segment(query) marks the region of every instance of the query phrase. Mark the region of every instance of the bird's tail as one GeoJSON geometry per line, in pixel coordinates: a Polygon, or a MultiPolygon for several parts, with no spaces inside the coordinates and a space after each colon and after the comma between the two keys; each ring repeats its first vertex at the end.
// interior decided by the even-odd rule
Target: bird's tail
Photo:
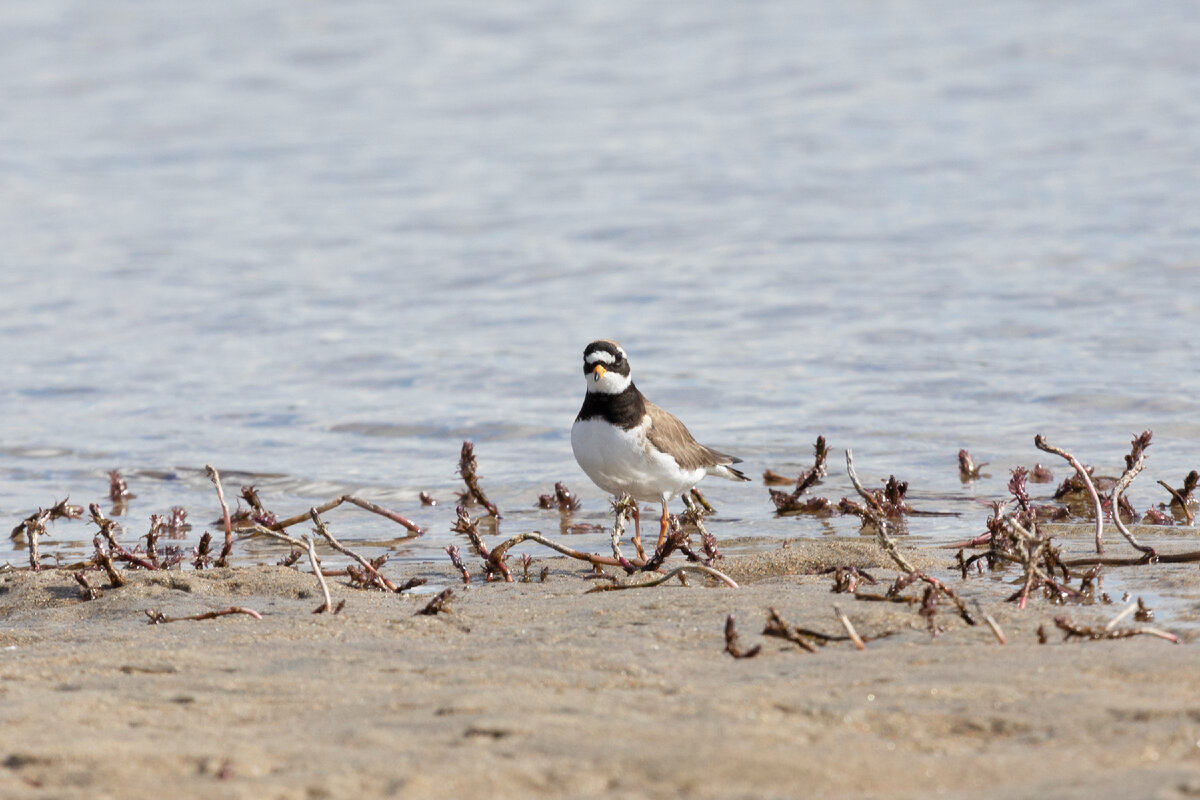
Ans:
{"type": "Polygon", "coordinates": [[[736,481],[750,481],[751,479],[738,469],[728,465],[720,465],[707,468],[707,474],[724,478],[736,481]]]}

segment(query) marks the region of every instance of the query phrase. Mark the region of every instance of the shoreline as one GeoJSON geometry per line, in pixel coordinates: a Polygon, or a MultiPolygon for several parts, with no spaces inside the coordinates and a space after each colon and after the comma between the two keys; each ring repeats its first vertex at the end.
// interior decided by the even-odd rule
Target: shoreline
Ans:
{"type": "MultiPolygon", "coordinates": [[[[129,574],[130,584],[83,603],[69,572],[0,574],[1,697],[7,710],[0,794],[14,798],[182,796],[227,797],[772,797],[835,794],[852,797],[922,797],[939,792],[976,796],[1184,797],[1200,790],[1200,703],[1200,678],[1193,666],[1197,627],[1176,628],[1181,645],[1143,636],[1117,641],[1065,642],[1051,620],[1062,613],[1082,624],[1104,626],[1124,605],[1056,606],[1039,599],[1023,611],[1002,600],[1012,587],[987,578],[960,582],[945,551],[905,550],[916,566],[958,588],[976,613],[994,616],[1008,642],[1002,647],[987,625],[968,626],[946,605],[934,617],[946,630],[933,638],[915,607],[830,593],[831,576],[812,573],[825,566],[854,566],[876,575],[881,592],[896,574],[873,539],[794,540],[787,548],[725,558],[720,565],[742,588],[717,588],[702,581],[587,594],[586,564],[562,558],[536,558],[532,576],[548,566],[546,581],[463,584],[447,564],[404,564],[403,577],[425,577],[430,583],[416,595],[360,590],[329,580],[340,614],[311,614],[321,597],[312,574],[278,566],[129,574]],[[836,604],[868,640],[865,651],[836,640],[809,654],[790,642],[760,634],[770,607],[789,623],[837,636],[844,633],[832,610],[836,604]],[[180,617],[235,605],[262,613],[149,626],[146,609],[180,617]],[[724,624],[733,613],[742,649],[762,646],[755,658],[734,659],[724,652],[724,624]],[[453,588],[448,614],[416,614],[443,587],[453,588]],[[1050,631],[1048,644],[1036,643],[1039,624],[1050,631]]],[[[1197,588],[1193,570],[1167,570],[1183,590],[1197,588]]]]}

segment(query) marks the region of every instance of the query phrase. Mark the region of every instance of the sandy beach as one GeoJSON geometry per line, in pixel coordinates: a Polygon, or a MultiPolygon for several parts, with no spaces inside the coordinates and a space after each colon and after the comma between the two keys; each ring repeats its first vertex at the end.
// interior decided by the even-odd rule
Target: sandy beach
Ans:
{"type": "MultiPolygon", "coordinates": [[[[0,577],[0,699],[5,710],[0,795],[13,798],[611,797],[1186,797],[1200,795],[1200,673],[1195,668],[1195,628],[1177,626],[1179,645],[1148,636],[1101,642],[1064,641],[1051,619],[1065,613],[1079,623],[1104,625],[1124,604],[1063,608],[1039,599],[1023,612],[1001,600],[1012,588],[998,579],[959,580],[944,551],[906,550],[918,567],[956,587],[978,615],[991,614],[1008,640],[1002,647],[987,625],[967,626],[950,607],[935,615],[944,632],[933,638],[915,607],[834,594],[822,567],[858,565],[886,583],[895,577],[872,539],[804,541],[719,562],[742,587],[734,590],[698,578],[652,588],[586,593],[599,582],[578,560],[536,559],[531,582],[463,584],[447,565],[419,565],[389,571],[430,581],[417,595],[358,590],[331,579],[338,614],[312,614],[321,599],[312,574],[277,566],[129,575],[130,584],[83,603],[68,572],[9,572],[0,577]],[[861,652],[846,641],[831,641],[814,654],[761,632],[770,607],[792,625],[843,636],[835,604],[869,642],[861,652]],[[262,620],[243,615],[150,625],[146,609],[180,617],[234,605],[256,609],[262,620]],[[724,621],[734,613],[742,648],[762,645],[757,657],[736,659],[725,652],[724,621]],[[455,589],[446,614],[416,614],[445,586],[455,589]],[[1049,631],[1047,644],[1038,644],[1038,626],[1049,631]]],[[[1195,569],[1179,568],[1178,581],[1189,582],[1195,569]]]]}

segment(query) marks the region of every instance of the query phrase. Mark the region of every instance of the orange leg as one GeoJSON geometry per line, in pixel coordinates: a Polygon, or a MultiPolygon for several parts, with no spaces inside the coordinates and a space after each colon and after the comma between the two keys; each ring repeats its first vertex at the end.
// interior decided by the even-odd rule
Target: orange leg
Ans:
{"type": "Polygon", "coordinates": [[[662,513],[660,521],[660,531],[656,548],[661,548],[665,539],[669,524],[668,504],[664,501],[662,504],[662,513]]]}
{"type": "Polygon", "coordinates": [[[632,509],[635,525],[635,533],[632,540],[639,559],[646,561],[646,555],[641,541],[640,532],[640,513],[638,505],[635,501],[632,505],[632,509]]]}

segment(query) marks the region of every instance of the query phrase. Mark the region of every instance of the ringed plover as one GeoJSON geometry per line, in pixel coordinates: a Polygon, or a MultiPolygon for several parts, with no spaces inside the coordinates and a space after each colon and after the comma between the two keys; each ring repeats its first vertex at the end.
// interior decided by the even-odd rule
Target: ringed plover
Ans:
{"type": "MultiPolygon", "coordinates": [[[[647,400],[632,382],[627,355],[620,345],[610,340],[597,340],[586,346],[583,357],[586,392],[582,407],[572,427],[572,447],[577,462],[592,481],[602,489],[617,496],[627,493],[636,500],[662,503],[658,544],[662,545],[668,526],[668,502],[689,491],[707,474],[737,481],[751,480],[732,466],[742,460],[699,444],[684,425],[676,417],[647,400]]],[[[640,517],[634,504],[635,540],[640,553],[640,517]]]]}

